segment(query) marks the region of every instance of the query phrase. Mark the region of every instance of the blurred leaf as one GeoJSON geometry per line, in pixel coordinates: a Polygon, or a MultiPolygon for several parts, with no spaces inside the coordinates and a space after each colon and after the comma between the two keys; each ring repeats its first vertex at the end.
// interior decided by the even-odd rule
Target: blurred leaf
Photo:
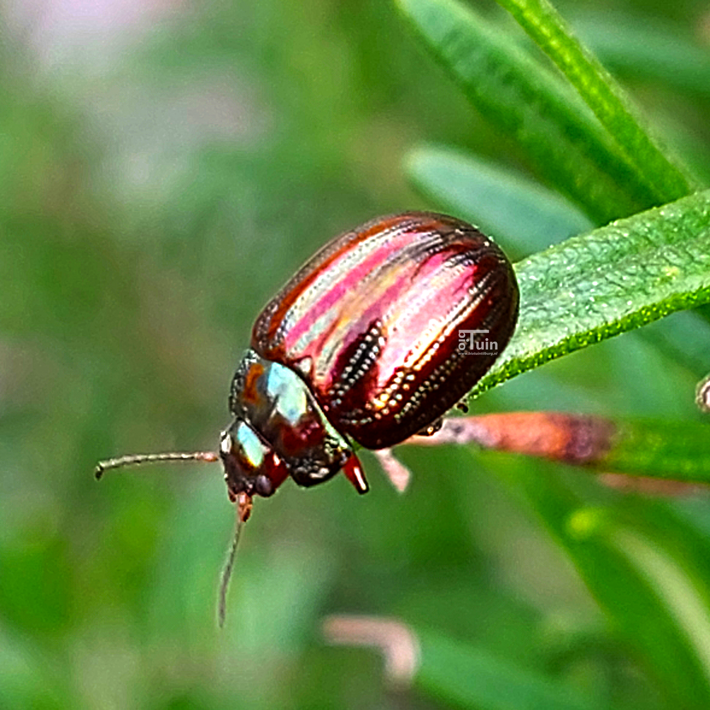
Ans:
{"type": "Polygon", "coordinates": [[[674,550],[670,550],[656,536],[650,537],[622,525],[609,526],[608,539],[631,563],[638,574],[659,597],[670,620],[676,625],[679,635],[685,642],[691,652],[695,654],[694,665],[703,676],[706,687],[710,678],[710,592],[708,588],[707,567],[697,570],[689,569],[687,562],[674,550]]]}
{"type": "Polygon", "coordinates": [[[48,658],[46,652],[28,640],[12,636],[3,630],[0,634],[0,708],[31,708],[39,710],[45,710],[65,708],[71,705],[66,672],[61,672],[48,658]]]}
{"type": "Polygon", "coordinates": [[[398,4],[436,58],[454,78],[474,105],[497,126],[513,136],[530,162],[549,184],[568,196],[599,224],[634,213],[658,202],[658,198],[645,177],[632,167],[586,106],[563,84],[529,56],[511,39],[455,0],[398,0],[398,4]]]}
{"type": "Polygon", "coordinates": [[[687,369],[697,379],[702,378],[710,369],[710,319],[708,315],[706,306],[702,306],[698,309],[678,312],[665,319],[658,326],[652,325],[639,331],[640,335],[671,360],[687,369]]]}
{"type": "Polygon", "coordinates": [[[710,191],[705,191],[648,211],[556,245],[518,264],[516,270],[521,291],[521,310],[515,334],[501,357],[472,392],[476,395],[495,385],[561,356],[626,331],[635,329],[675,311],[694,307],[710,300],[710,191]]]}
{"type": "MultiPolygon", "coordinates": [[[[655,123],[662,127],[663,135],[667,138],[673,149],[694,177],[694,182],[704,187],[710,184],[710,151],[706,142],[695,127],[682,123],[686,118],[685,111],[681,112],[677,101],[673,101],[673,105],[669,107],[664,107],[663,114],[656,114],[655,123]]],[[[702,108],[700,112],[704,116],[702,108]]]]}
{"type": "Polygon", "coordinates": [[[587,710],[610,707],[586,699],[577,692],[563,683],[497,658],[484,651],[432,633],[417,633],[420,644],[421,660],[415,679],[416,685],[437,701],[463,708],[474,708],[478,710],[587,710]]]}
{"type": "Polygon", "coordinates": [[[522,255],[538,251],[556,242],[592,228],[590,221],[572,205],[555,193],[513,171],[486,162],[477,158],[444,148],[426,147],[411,152],[407,161],[407,170],[414,183],[438,204],[477,225],[485,232],[499,239],[506,248],[514,249],[522,255]]]}
{"type": "Polygon", "coordinates": [[[9,545],[0,550],[0,606],[5,623],[22,630],[31,629],[36,635],[60,635],[73,621],[71,569],[65,541],[58,537],[49,539],[42,537],[36,540],[26,540],[13,546],[9,545]]]}
{"type": "Polygon", "coordinates": [[[689,183],[678,167],[674,165],[654,142],[623,91],[595,57],[573,35],[562,18],[547,0],[497,0],[499,4],[507,9],[545,53],[549,56],[579,93],[620,147],[626,157],[633,164],[640,179],[645,179],[652,188],[656,205],[682,197],[690,192],[689,183]]]}
{"type": "Polygon", "coordinates": [[[609,68],[637,79],[653,80],[664,86],[674,88],[710,99],[710,51],[694,42],[680,30],[640,14],[635,16],[625,13],[604,11],[604,13],[587,14],[574,17],[573,28],[609,68]]]}
{"type": "Polygon", "coordinates": [[[625,498],[619,513],[615,508],[593,508],[548,468],[526,465],[496,469],[527,502],[570,556],[585,582],[629,647],[659,681],[659,689],[669,702],[684,708],[703,710],[710,705],[710,655],[707,641],[710,637],[708,555],[708,545],[690,525],[671,513],[669,508],[662,504],[625,498]]]}

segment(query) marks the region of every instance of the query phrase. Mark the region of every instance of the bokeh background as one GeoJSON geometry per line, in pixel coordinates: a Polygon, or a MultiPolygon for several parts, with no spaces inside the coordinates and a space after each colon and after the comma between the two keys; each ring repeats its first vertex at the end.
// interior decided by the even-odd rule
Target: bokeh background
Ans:
{"type": "MultiPolygon", "coordinates": [[[[122,471],[96,484],[91,473],[97,459],[124,453],[213,448],[228,419],[226,403],[230,379],[259,308],[324,240],[377,214],[435,206],[409,188],[402,165],[407,152],[423,142],[444,143],[524,169],[510,141],[471,108],[412,38],[391,3],[380,0],[205,0],[3,0],[0,9],[0,708],[439,708],[436,698],[387,689],[378,657],[368,651],[330,648],[321,639],[320,620],[329,613],[354,612],[401,617],[561,678],[595,697],[613,699],[618,707],[661,707],[655,688],[614,634],[567,559],[506,483],[505,470],[526,465],[543,476],[555,467],[504,456],[445,449],[401,453],[416,475],[406,495],[396,494],[371,456],[363,455],[373,491],[360,499],[342,477],[307,492],[288,484],[270,501],[258,501],[242,540],[224,632],[214,624],[217,580],[234,523],[219,465],[179,465],[122,471]],[[585,653],[570,653],[571,639],[584,639],[585,653]]],[[[634,333],[576,354],[517,380],[476,402],[476,411],[558,408],[584,412],[694,417],[693,375],[634,333]]],[[[710,44],[710,6],[699,0],[580,0],[557,4],[566,16],[607,37],[617,12],[675,32],[702,50],[710,44]]],[[[626,70],[622,80],[678,150],[708,139],[708,91],[699,86],[669,86],[656,78],[626,70]]],[[[679,502],[700,519],[710,512],[706,498],[679,502]]],[[[703,153],[694,148],[687,158],[707,171],[703,153]]],[[[580,486],[595,485],[581,473],[569,472],[580,486]]]]}

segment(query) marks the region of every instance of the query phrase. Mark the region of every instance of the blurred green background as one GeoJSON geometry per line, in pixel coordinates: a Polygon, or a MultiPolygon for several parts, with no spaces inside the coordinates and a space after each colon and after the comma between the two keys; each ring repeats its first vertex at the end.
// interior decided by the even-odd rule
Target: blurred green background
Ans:
{"type": "MultiPolygon", "coordinates": [[[[363,454],[373,491],[360,499],[342,477],[307,492],[288,484],[271,501],[258,501],[242,540],[223,633],[215,625],[216,584],[234,521],[219,465],[180,465],[116,472],[97,485],[91,474],[97,459],[124,453],[213,448],[228,419],[226,400],[232,374],[260,307],[325,239],[378,214],[434,206],[409,189],[402,163],[408,151],[423,142],[444,143],[519,167],[511,142],[471,108],[413,39],[391,3],[374,0],[274,0],[190,3],[185,0],[3,1],[0,60],[0,708],[448,708],[431,695],[389,690],[375,654],[323,645],[319,621],[328,613],[350,612],[394,616],[563,680],[593,698],[626,708],[665,708],[659,690],[603,616],[568,560],[516,494],[507,473],[523,469],[537,476],[560,475],[605,497],[584,474],[508,456],[449,450],[402,452],[416,475],[404,496],[392,490],[372,456],[363,454]]],[[[560,408],[584,412],[694,418],[695,374],[633,333],[554,363],[481,398],[475,411],[560,408]]],[[[672,144],[708,173],[699,144],[707,146],[709,93],[702,81],[677,83],[616,61],[621,77],[672,144]]],[[[678,33],[701,48],[710,35],[708,5],[700,0],[592,0],[557,4],[565,16],[606,40],[617,12],[678,33]]],[[[685,515],[707,521],[709,501],[702,497],[673,504],[685,515]]],[[[506,25],[513,24],[485,3],[477,3],[506,25]]]]}

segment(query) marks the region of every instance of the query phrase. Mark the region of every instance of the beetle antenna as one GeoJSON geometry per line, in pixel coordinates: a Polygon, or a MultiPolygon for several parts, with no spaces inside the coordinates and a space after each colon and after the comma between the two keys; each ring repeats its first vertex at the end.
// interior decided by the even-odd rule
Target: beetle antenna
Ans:
{"type": "Polygon", "coordinates": [[[100,480],[106,470],[124,467],[124,466],[139,465],[149,463],[171,461],[194,461],[215,462],[219,460],[219,455],[214,452],[177,453],[173,452],[171,453],[130,455],[114,458],[99,462],[95,469],[95,476],[97,480],[100,480]]]}
{"type": "Polygon", "coordinates": [[[238,499],[235,528],[227,559],[221,575],[219,590],[218,607],[218,624],[221,630],[224,626],[226,615],[227,595],[232,574],[241,532],[244,524],[250,515],[252,507],[252,498],[244,493],[240,493],[238,499]]]}

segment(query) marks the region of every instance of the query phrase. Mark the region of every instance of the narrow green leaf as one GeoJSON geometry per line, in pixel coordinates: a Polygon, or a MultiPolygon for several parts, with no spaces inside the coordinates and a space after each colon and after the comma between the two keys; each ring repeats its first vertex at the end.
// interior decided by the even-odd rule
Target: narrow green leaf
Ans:
{"type": "Polygon", "coordinates": [[[599,57],[605,66],[636,79],[652,80],[667,86],[710,99],[710,53],[707,48],[696,43],[676,28],[669,28],[667,23],[650,20],[647,16],[605,11],[603,13],[587,14],[575,17],[572,23],[575,31],[599,57]]]}
{"type": "Polygon", "coordinates": [[[454,78],[474,105],[501,130],[514,137],[530,163],[546,182],[574,201],[598,224],[635,213],[657,202],[657,198],[646,178],[635,169],[591,112],[573,91],[521,49],[517,43],[455,0],[397,0],[404,15],[413,25],[435,57],[454,78]]]}
{"type": "Polygon", "coordinates": [[[649,421],[618,418],[613,420],[616,428],[611,449],[599,461],[597,467],[604,470],[684,481],[710,484],[710,424],[684,421],[649,421]]]}
{"type": "Polygon", "coordinates": [[[670,704],[689,710],[704,710],[710,706],[710,668],[705,631],[708,627],[708,541],[698,545],[698,532],[672,513],[668,505],[625,497],[619,507],[589,508],[587,503],[546,466],[536,466],[525,460],[520,466],[496,467],[496,471],[507,479],[514,494],[522,496],[543,521],[553,536],[569,555],[587,585],[632,653],[658,681],[658,688],[670,704]]]}
{"type": "Polygon", "coordinates": [[[561,70],[619,145],[626,156],[636,167],[639,174],[645,176],[654,191],[654,204],[660,204],[686,195],[691,190],[688,181],[679,168],[672,163],[652,139],[623,91],[594,55],[579,42],[554,7],[546,0],[498,0],[499,4],[508,10],[531,37],[561,70]]]}
{"type": "Polygon", "coordinates": [[[710,680],[710,598],[707,593],[708,589],[698,584],[675,556],[668,554],[659,540],[648,539],[636,532],[618,527],[610,536],[611,541],[621,553],[625,554],[647,583],[657,591],[670,616],[694,653],[700,670],[704,675],[706,680],[710,680]]]}
{"type": "Polygon", "coordinates": [[[443,208],[467,219],[500,241],[504,247],[515,250],[521,255],[538,251],[561,240],[592,228],[590,221],[572,205],[555,193],[513,171],[488,163],[480,159],[445,148],[425,147],[412,152],[407,158],[407,171],[416,186],[443,208]]]}
{"type": "Polygon", "coordinates": [[[475,443],[483,448],[522,454],[589,468],[603,472],[622,473],[684,482],[710,484],[710,423],[642,419],[623,417],[605,417],[559,412],[508,412],[466,417],[455,417],[445,420],[440,430],[431,437],[413,437],[405,443],[417,446],[439,446],[446,443],[475,443]]]}
{"type": "Polygon", "coordinates": [[[493,656],[489,653],[432,633],[419,633],[421,660],[415,681],[420,688],[434,699],[458,707],[480,710],[590,710],[610,706],[597,704],[585,698],[566,685],[493,656]]]}
{"type": "Polygon", "coordinates": [[[501,357],[472,392],[477,395],[493,386],[563,355],[656,320],[676,311],[695,307],[710,300],[710,191],[705,191],[617,222],[587,234],[572,238],[517,264],[516,271],[521,291],[521,311],[515,334],[501,357]]]}

